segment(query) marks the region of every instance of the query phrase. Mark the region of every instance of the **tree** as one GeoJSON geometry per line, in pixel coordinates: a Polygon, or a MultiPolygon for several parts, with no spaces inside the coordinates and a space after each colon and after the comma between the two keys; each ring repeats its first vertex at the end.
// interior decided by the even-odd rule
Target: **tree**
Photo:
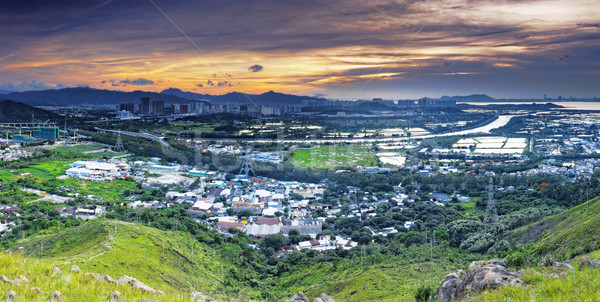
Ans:
{"type": "Polygon", "coordinates": [[[287,239],[281,234],[271,234],[266,236],[260,241],[260,245],[261,249],[265,249],[271,248],[275,251],[279,251],[280,250],[287,245],[287,239]]]}

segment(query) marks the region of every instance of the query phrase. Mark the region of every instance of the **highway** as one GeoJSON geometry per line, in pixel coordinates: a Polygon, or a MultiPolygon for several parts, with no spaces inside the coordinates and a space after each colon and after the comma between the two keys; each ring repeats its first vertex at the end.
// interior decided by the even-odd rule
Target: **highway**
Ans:
{"type": "Polygon", "coordinates": [[[104,129],[96,127],[94,129],[101,132],[119,133],[123,135],[138,137],[145,138],[151,140],[156,141],[169,148],[173,148],[170,144],[160,137],[147,133],[141,133],[126,131],[114,130],[104,129]]]}

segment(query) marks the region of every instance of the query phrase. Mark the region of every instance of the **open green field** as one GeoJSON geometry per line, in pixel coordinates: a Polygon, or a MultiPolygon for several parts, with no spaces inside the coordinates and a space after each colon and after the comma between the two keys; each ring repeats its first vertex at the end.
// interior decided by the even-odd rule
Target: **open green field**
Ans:
{"type": "Polygon", "coordinates": [[[70,168],[68,165],[74,161],[68,160],[70,161],[58,160],[53,160],[45,162],[33,165],[27,168],[21,170],[22,174],[27,172],[32,174],[37,177],[44,179],[48,179],[60,176],[65,174],[66,170],[70,168]]]}
{"type": "Polygon", "coordinates": [[[203,123],[199,122],[193,123],[173,122],[169,124],[174,127],[182,127],[190,130],[197,131],[214,131],[215,126],[216,127],[220,125],[219,124],[213,123],[203,123]]]}
{"type": "Polygon", "coordinates": [[[71,145],[60,146],[56,148],[55,149],[67,151],[81,152],[85,152],[97,150],[105,149],[108,147],[103,145],[95,143],[94,143],[89,144],[71,145]]]}
{"type": "Polygon", "coordinates": [[[309,149],[303,149],[299,148],[294,151],[292,162],[294,165],[305,168],[328,168],[345,167],[368,166],[376,166],[377,163],[372,155],[369,151],[369,146],[349,145],[317,145],[309,149]]]}

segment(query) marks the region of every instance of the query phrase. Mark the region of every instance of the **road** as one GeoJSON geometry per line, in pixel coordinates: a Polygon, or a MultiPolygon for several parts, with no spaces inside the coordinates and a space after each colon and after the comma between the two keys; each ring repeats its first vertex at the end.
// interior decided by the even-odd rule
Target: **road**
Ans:
{"type": "Polygon", "coordinates": [[[163,139],[155,135],[154,135],[147,133],[141,133],[126,131],[114,130],[104,129],[96,127],[95,126],[95,130],[103,132],[118,133],[129,136],[145,138],[151,140],[156,141],[169,148],[173,147],[167,142],[163,139]]]}
{"type": "Polygon", "coordinates": [[[440,137],[457,136],[484,133],[489,134],[491,130],[505,126],[515,115],[500,115],[494,120],[487,124],[475,128],[450,132],[437,134],[415,135],[408,137],[376,137],[354,138],[316,138],[294,139],[279,138],[275,139],[246,139],[224,138],[200,138],[194,139],[194,142],[200,142],[207,141],[223,143],[285,143],[300,144],[305,143],[320,144],[324,144],[328,143],[333,144],[338,144],[353,143],[357,144],[374,143],[390,143],[406,141],[413,139],[423,139],[440,137]]]}

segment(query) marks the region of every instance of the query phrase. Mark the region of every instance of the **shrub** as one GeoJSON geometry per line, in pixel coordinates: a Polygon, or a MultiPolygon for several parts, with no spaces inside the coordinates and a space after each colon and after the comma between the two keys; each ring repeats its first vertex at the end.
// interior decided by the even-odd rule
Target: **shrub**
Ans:
{"type": "Polygon", "coordinates": [[[434,294],[434,290],[432,287],[426,286],[422,285],[424,286],[419,287],[416,292],[415,294],[415,298],[417,302],[424,302],[428,301],[433,298],[434,294]]]}

